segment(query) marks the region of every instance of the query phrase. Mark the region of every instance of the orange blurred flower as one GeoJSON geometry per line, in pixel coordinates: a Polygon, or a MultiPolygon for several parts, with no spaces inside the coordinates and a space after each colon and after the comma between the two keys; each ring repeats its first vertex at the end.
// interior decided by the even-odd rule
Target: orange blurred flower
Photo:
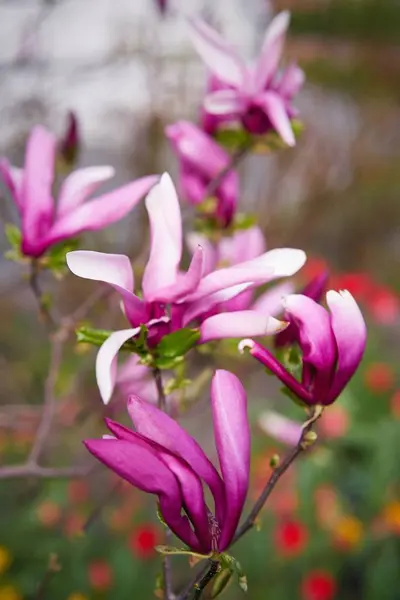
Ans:
{"type": "Polygon", "coordinates": [[[64,533],[70,538],[78,536],[83,533],[83,527],[85,523],[85,519],[83,515],[76,513],[71,513],[66,516],[64,524],[64,533]]]}
{"type": "Polygon", "coordinates": [[[68,596],[67,599],[68,600],[89,600],[89,598],[85,595],[79,592],[74,592],[68,596]]]}
{"type": "Polygon", "coordinates": [[[360,542],[362,538],[364,529],[362,524],[358,519],[353,516],[348,515],[342,517],[337,521],[335,523],[333,533],[335,545],[343,549],[351,549],[357,546],[360,542]]]}
{"type": "Polygon", "coordinates": [[[377,362],[369,365],[364,375],[364,381],[367,388],[374,393],[384,393],[390,391],[394,384],[395,379],[393,369],[388,364],[377,362]]]}
{"type": "Polygon", "coordinates": [[[11,554],[8,549],[4,546],[0,546],[0,574],[4,573],[9,567],[12,561],[12,557],[11,554]]]}
{"type": "Polygon", "coordinates": [[[349,426],[349,418],[348,411],[342,406],[338,404],[334,404],[328,407],[323,413],[319,421],[319,429],[322,435],[330,439],[341,437],[345,435],[349,426]]]}
{"type": "Polygon", "coordinates": [[[400,501],[395,501],[390,503],[384,508],[383,515],[383,519],[385,524],[390,531],[397,534],[400,534],[400,501]]]}
{"type": "Polygon", "coordinates": [[[397,390],[393,395],[390,402],[392,412],[395,417],[400,419],[400,390],[397,390]]]}
{"type": "Polygon", "coordinates": [[[53,527],[60,521],[61,517],[62,511],[60,506],[54,502],[50,500],[46,500],[39,504],[36,510],[36,514],[38,519],[43,526],[49,528],[53,527]]]}
{"type": "Polygon", "coordinates": [[[5,586],[1,586],[0,589],[0,600],[22,600],[22,596],[21,595],[16,589],[16,588],[11,585],[7,585],[5,586]]]}
{"type": "Polygon", "coordinates": [[[88,564],[88,576],[91,587],[99,591],[105,591],[109,590],[112,586],[113,582],[113,576],[111,568],[109,564],[105,560],[101,559],[97,559],[88,564]]]}
{"type": "Polygon", "coordinates": [[[68,499],[70,503],[83,503],[88,499],[89,495],[89,487],[86,481],[78,479],[76,480],[71,480],[68,484],[68,499]]]}

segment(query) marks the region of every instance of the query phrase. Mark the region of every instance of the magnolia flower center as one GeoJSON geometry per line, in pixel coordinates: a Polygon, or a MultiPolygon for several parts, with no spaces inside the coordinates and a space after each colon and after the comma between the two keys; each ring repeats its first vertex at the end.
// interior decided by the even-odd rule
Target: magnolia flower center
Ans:
{"type": "Polygon", "coordinates": [[[242,120],[243,125],[250,133],[255,134],[263,134],[272,129],[272,125],[270,120],[263,110],[258,106],[252,103],[249,107],[246,113],[243,115],[242,120]]]}
{"type": "Polygon", "coordinates": [[[218,549],[218,544],[220,536],[221,531],[217,520],[215,516],[210,512],[208,512],[208,517],[209,527],[211,538],[211,548],[213,552],[218,552],[219,548],[218,549]]]}

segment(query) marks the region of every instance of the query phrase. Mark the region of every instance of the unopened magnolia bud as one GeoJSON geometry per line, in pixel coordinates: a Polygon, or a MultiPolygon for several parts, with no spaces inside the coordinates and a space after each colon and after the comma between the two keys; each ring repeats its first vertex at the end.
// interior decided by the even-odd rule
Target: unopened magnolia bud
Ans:
{"type": "Polygon", "coordinates": [[[303,449],[309,448],[311,446],[316,442],[318,436],[317,435],[314,431],[310,431],[306,433],[305,433],[302,440],[301,445],[303,449]]]}
{"type": "Polygon", "coordinates": [[[274,469],[278,467],[280,463],[280,458],[278,454],[274,454],[271,458],[269,463],[271,468],[274,469]]]}

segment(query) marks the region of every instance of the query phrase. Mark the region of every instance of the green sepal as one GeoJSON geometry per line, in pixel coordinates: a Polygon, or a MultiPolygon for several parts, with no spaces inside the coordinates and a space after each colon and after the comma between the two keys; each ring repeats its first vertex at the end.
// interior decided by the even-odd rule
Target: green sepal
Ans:
{"type": "Polygon", "coordinates": [[[203,555],[184,548],[178,548],[170,546],[164,545],[158,545],[154,547],[156,551],[163,555],[188,555],[202,560],[210,558],[213,554],[203,555]]]}
{"type": "Polygon", "coordinates": [[[237,577],[238,584],[244,593],[248,591],[247,579],[238,560],[228,554],[224,553],[219,556],[218,561],[219,559],[222,569],[226,569],[230,571],[234,575],[237,577]]]}
{"type": "Polygon", "coordinates": [[[213,587],[211,593],[211,600],[213,600],[223,593],[227,588],[231,581],[232,581],[233,573],[230,569],[226,568],[222,568],[220,572],[215,576],[214,581],[213,587]]]}
{"type": "MultiPolygon", "coordinates": [[[[113,332],[108,330],[103,330],[82,326],[76,330],[77,342],[82,343],[91,344],[97,346],[102,346],[104,342],[108,339],[113,332]]],[[[137,346],[133,341],[127,340],[120,349],[132,352],[137,352],[137,346]]]]}
{"type": "Polygon", "coordinates": [[[156,352],[157,356],[166,359],[174,359],[182,356],[187,353],[190,349],[194,347],[200,338],[200,333],[199,329],[189,328],[184,328],[164,336],[156,348],[156,352]]]}

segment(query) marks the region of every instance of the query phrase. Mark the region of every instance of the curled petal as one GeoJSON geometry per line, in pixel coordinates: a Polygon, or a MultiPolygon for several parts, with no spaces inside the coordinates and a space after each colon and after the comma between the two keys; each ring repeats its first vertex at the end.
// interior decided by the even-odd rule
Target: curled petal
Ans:
{"type": "Polygon", "coordinates": [[[171,471],[156,454],[153,449],[141,440],[136,441],[127,441],[119,439],[99,439],[97,440],[88,440],[84,442],[88,450],[100,461],[140,490],[158,495],[160,500],[160,508],[165,521],[174,533],[190,547],[199,549],[199,543],[186,518],[181,516],[182,498],[178,482],[171,471]]]}
{"type": "Polygon", "coordinates": [[[64,213],[55,223],[49,233],[49,237],[52,244],[69,237],[75,236],[83,231],[90,231],[99,230],[119,221],[127,215],[140,201],[149,191],[158,180],[158,176],[148,176],[139,179],[129,184],[102,195],[95,199],[77,206],[74,210],[64,213]]]}
{"type": "Polygon", "coordinates": [[[245,310],[243,311],[229,312],[215,315],[205,319],[200,328],[200,343],[206,343],[212,340],[231,338],[238,338],[246,336],[250,336],[254,337],[258,336],[273,335],[284,329],[288,324],[278,320],[271,316],[262,314],[251,310],[245,310]]]}
{"type": "Polygon", "coordinates": [[[119,350],[125,342],[136,335],[140,332],[140,328],[123,330],[112,333],[108,339],[103,344],[99,350],[96,360],[96,378],[100,393],[104,404],[108,404],[112,395],[116,379],[117,371],[117,358],[119,350]]]}
{"type": "Polygon", "coordinates": [[[327,303],[331,313],[331,324],[336,341],[338,352],[338,364],[332,387],[330,400],[331,402],[338,396],[355,372],[362,358],[365,348],[367,335],[365,322],[358,306],[352,295],[347,290],[339,292],[331,290],[327,293],[327,303]]]}
{"type": "Polygon", "coordinates": [[[245,390],[237,377],[228,371],[222,370],[217,370],[211,384],[211,400],[215,440],[225,488],[225,495],[228,500],[223,524],[218,546],[221,551],[227,547],[232,539],[239,521],[247,493],[249,482],[250,454],[250,429],[247,414],[247,400],[245,390]]]}
{"type": "Polygon", "coordinates": [[[209,70],[218,77],[221,81],[237,87],[241,86],[245,78],[246,71],[245,66],[232,47],[213,29],[204,22],[198,19],[191,19],[189,22],[190,26],[191,40],[196,50],[199,54],[209,70]]]}
{"type": "Polygon", "coordinates": [[[245,108],[245,103],[242,97],[234,90],[228,89],[226,90],[220,90],[210,93],[205,96],[203,106],[204,106],[204,110],[213,115],[229,115],[233,117],[242,113],[245,108]]]}
{"type": "Polygon", "coordinates": [[[306,259],[306,255],[302,250],[286,248],[282,248],[269,251],[258,257],[228,268],[217,270],[203,278],[199,285],[197,290],[190,298],[190,300],[196,300],[223,289],[244,283],[265,283],[271,280],[295,274],[303,265],[306,259]]]}
{"type": "Polygon", "coordinates": [[[194,471],[207,483],[213,494],[216,506],[222,506],[224,502],[224,491],[222,482],[216,470],[199,445],[180,425],[165,413],[132,394],[128,402],[128,410],[131,418],[138,432],[185,460],[194,471]]]}
{"type": "Polygon", "coordinates": [[[283,11],[276,16],[271,22],[266,32],[262,48],[256,67],[254,75],[254,82],[256,90],[262,91],[267,85],[275,74],[279,64],[282,53],[286,32],[288,28],[291,14],[287,11],[283,11]]]}
{"type": "Polygon", "coordinates": [[[64,181],[59,194],[57,206],[57,216],[60,217],[76,208],[94,192],[105,181],[113,177],[115,172],[114,168],[110,166],[102,166],[98,167],[90,167],[77,170],[70,174],[64,181]]]}
{"type": "Polygon", "coordinates": [[[273,127],[281,137],[286,144],[290,146],[295,146],[295,138],[284,101],[280,95],[274,92],[270,91],[262,94],[257,101],[260,106],[261,106],[268,117],[273,127]]]}
{"type": "Polygon", "coordinates": [[[285,385],[296,394],[298,398],[309,404],[315,403],[312,396],[283,366],[272,354],[271,352],[256,342],[250,339],[245,339],[240,342],[238,347],[240,352],[243,353],[246,349],[257,360],[266,367],[280,379],[284,385],[285,385]]]}
{"type": "Polygon", "coordinates": [[[158,184],[152,189],[146,199],[146,207],[150,218],[151,243],[150,256],[144,272],[142,285],[146,301],[150,302],[157,298],[158,291],[171,285],[175,284],[182,252],[182,227],[179,203],[174,185],[169,175],[165,173],[158,184]]]}
{"type": "Polygon", "coordinates": [[[67,264],[70,270],[76,275],[83,278],[103,282],[112,286],[121,296],[123,300],[125,312],[128,319],[132,325],[136,326],[146,321],[147,314],[145,305],[138,297],[133,294],[134,280],[131,264],[128,257],[124,255],[110,254],[92,251],[75,251],[67,253],[66,258],[67,264]]]}

